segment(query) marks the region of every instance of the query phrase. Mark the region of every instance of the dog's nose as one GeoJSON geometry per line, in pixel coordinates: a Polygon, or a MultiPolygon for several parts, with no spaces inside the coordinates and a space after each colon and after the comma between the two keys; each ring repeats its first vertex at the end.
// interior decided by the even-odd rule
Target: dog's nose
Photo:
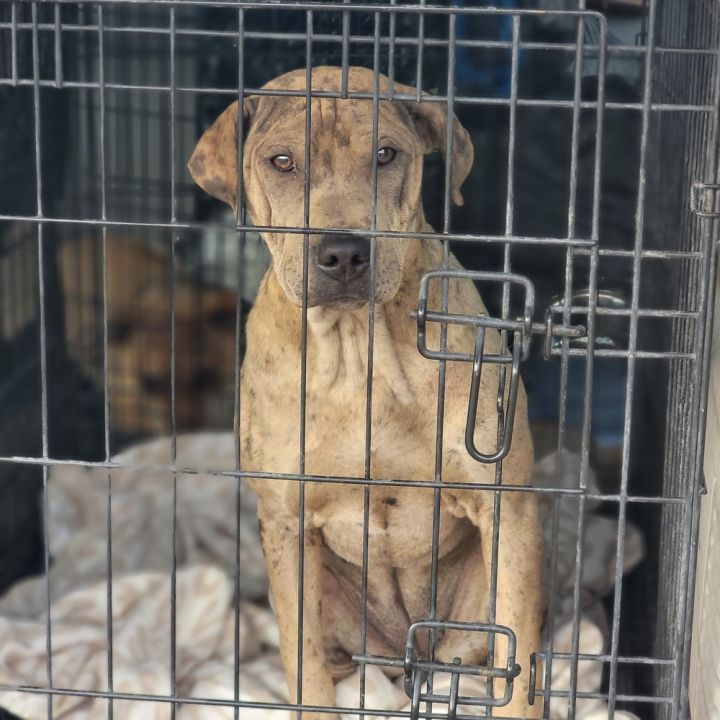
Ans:
{"type": "Polygon", "coordinates": [[[366,237],[350,235],[335,235],[325,237],[317,247],[316,261],[319,268],[330,277],[339,281],[352,281],[362,276],[368,269],[370,257],[370,241],[366,237]]]}

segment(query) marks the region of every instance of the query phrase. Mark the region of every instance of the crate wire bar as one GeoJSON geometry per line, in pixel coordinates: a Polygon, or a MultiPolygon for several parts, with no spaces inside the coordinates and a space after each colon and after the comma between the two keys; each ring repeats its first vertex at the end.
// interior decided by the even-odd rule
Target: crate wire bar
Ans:
{"type": "MultiPolygon", "coordinates": [[[[585,9],[561,10],[386,3],[314,2],[272,3],[272,11],[304,16],[305,32],[246,30],[249,16],[267,10],[269,3],[234,0],[55,0],[48,2],[14,0],[0,17],[0,36],[10,40],[7,64],[0,56],[0,90],[29,88],[33,102],[35,212],[0,212],[0,224],[33,227],[37,240],[39,364],[42,438],[40,455],[0,454],[0,465],[42,467],[45,526],[49,525],[48,486],[52,466],[107,469],[107,692],[58,688],[53,684],[50,570],[53,552],[45,535],[44,568],[47,581],[47,687],[0,686],[2,690],[46,694],[50,719],[55,695],[107,698],[108,717],[113,718],[113,699],[170,703],[172,718],[179,704],[232,707],[235,719],[247,708],[406,717],[407,713],[366,708],[368,542],[371,486],[395,485],[431,489],[434,497],[430,621],[436,621],[441,489],[468,488],[493,494],[494,530],[489,622],[494,623],[500,508],[504,492],[529,492],[552,499],[555,542],[561,501],[576,503],[578,512],[571,652],[560,652],[552,646],[553,570],[548,595],[550,626],[539,654],[545,662],[538,699],[567,698],[568,717],[575,717],[577,699],[606,699],[611,718],[619,703],[652,708],[658,719],[686,717],[692,596],[716,264],[717,212],[690,210],[697,184],[717,184],[720,30],[720,17],[708,1],[691,9],[671,0],[648,0],[646,34],[638,46],[608,44],[606,17],[585,9]],[[112,471],[128,466],[112,461],[108,375],[108,230],[169,231],[174,269],[181,233],[210,230],[241,234],[270,230],[245,221],[242,184],[243,126],[238,122],[237,218],[234,224],[195,219],[182,202],[179,158],[191,148],[183,147],[176,121],[182,96],[224,96],[241,102],[249,95],[305,96],[308,110],[305,117],[304,225],[271,230],[296,234],[303,242],[303,296],[298,473],[242,472],[239,441],[233,470],[187,467],[178,465],[175,397],[177,356],[175,275],[171,274],[171,456],[169,465],[134,466],[172,472],[171,691],[167,696],[116,692],[113,685],[112,471]],[[450,483],[442,478],[444,391],[447,357],[447,322],[440,332],[434,481],[378,480],[371,476],[372,377],[376,239],[380,236],[433,238],[443,243],[443,271],[449,272],[451,244],[501,247],[501,273],[512,273],[515,250],[554,247],[564,251],[564,295],[558,310],[566,327],[578,312],[584,315],[586,345],[580,348],[564,335],[550,354],[560,365],[557,450],[566,449],[570,358],[584,358],[581,469],[577,488],[522,487],[503,482],[501,461],[496,463],[495,485],[450,483]],[[426,233],[387,232],[376,228],[377,168],[371,178],[371,227],[358,232],[371,237],[371,291],[367,356],[365,474],[357,477],[318,476],[305,472],[308,270],[310,226],[310,99],[317,96],[372,100],[373,124],[372,153],[377,154],[380,100],[418,100],[423,88],[423,54],[428,47],[446,52],[446,89],[422,99],[444,105],[450,118],[459,106],[505,108],[509,116],[504,230],[498,233],[454,232],[450,195],[453,136],[451,122],[446,133],[441,231],[426,233]],[[235,680],[232,700],[179,696],[176,684],[177,476],[202,473],[237,479],[236,592],[240,582],[240,481],[247,476],[299,483],[300,517],[298,602],[303,603],[304,494],[306,482],[358,485],[364,487],[360,695],[359,708],[315,708],[302,702],[302,612],[298,613],[298,704],[240,701],[239,673],[240,607],[235,608],[235,680]],[[100,229],[102,241],[102,310],[104,458],[99,460],[52,457],[49,440],[46,264],[49,251],[48,229],[100,229]],[[165,94],[169,103],[169,206],[163,214],[135,220],[111,211],[108,163],[107,93],[165,94]],[[43,168],[45,124],[42,101],[49,90],[98,94],[100,211],[88,217],[53,214],[44,201],[43,168]],[[517,115],[521,108],[556,108],[572,112],[566,235],[546,237],[516,233],[515,170],[523,139],[517,135],[517,115]],[[625,526],[631,505],[655,509],[663,515],[656,646],[652,655],[621,654],[625,526]],[[619,110],[639,113],[641,129],[634,237],[631,250],[604,246],[600,224],[604,117],[619,110]],[[589,500],[611,503],[619,519],[608,652],[585,656],[579,649],[586,506],[589,500]],[[617,358],[626,361],[622,462],[618,491],[589,491],[594,359],[617,358]],[[665,362],[671,378],[665,444],[664,484],[649,494],[630,490],[636,391],[642,362],[665,362]],[[168,40],[168,84],[109,81],[106,58],[106,39],[136,33],[168,40]],[[306,73],[305,91],[264,90],[246,85],[247,41],[303,42],[306,73]],[[188,85],[176,72],[179,42],[229,40],[237,45],[238,82],[235,87],[188,85]],[[456,94],[456,51],[459,47],[510,52],[510,88],[507,98],[456,94]],[[572,99],[524,98],[518,89],[522,52],[564,53],[575,63],[572,99]],[[682,133],[686,156],[673,158],[683,171],[682,196],[667,202],[665,212],[679,218],[684,236],[668,239],[658,228],[664,218],[649,215],[650,194],[662,194],[653,153],[669,132],[682,133]],[[629,308],[613,309],[596,304],[599,267],[611,257],[631,263],[633,283],[629,308]],[[590,232],[577,222],[580,127],[583,113],[595,115],[590,232]],[[643,307],[643,272],[649,260],[679,266],[684,287],[668,307],[643,307]],[[635,102],[606,99],[606,64],[610,57],[638,57],[643,63],[642,97],[635,102]],[[337,47],[344,80],[340,93],[314,91],[310,73],[317,44],[337,47]],[[461,17],[510,18],[512,40],[457,37],[456,22],[461,17]],[[548,43],[522,39],[525,23],[551,18],[575,23],[576,41],[548,43]],[[71,43],[96,42],[97,80],[71,79],[63,50],[71,43]],[[368,49],[374,76],[373,93],[357,93],[348,89],[347,72],[356,46],[368,49]],[[418,97],[395,92],[396,50],[416,52],[418,97]],[[188,9],[217,9],[236,13],[237,29],[224,30],[185,26],[188,9]],[[628,319],[628,347],[596,347],[596,323],[607,316],[628,319]],[[652,668],[656,680],[654,693],[620,691],[619,677],[625,664],[652,668]],[[641,321],[670,320],[674,333],[669,347],[649,350],[641,345],[641,321]],[[586,692],[577,689],[578,663],[591,660],[606,667],[607,691],[586,692]],[[117,10],[167,9],[168,26],[119,23],[117,10]],[[588,306],[572,305],[577,261],[587,264],[588,306]],[[551,688],[553,661],[570,660],[569,690],[551,688]],[[582,95],[583,66],[590,58],[598,65],[595,98],[582,95]],[[425,35],[425,19],[434,15],[447,18],[447,40],[425,35]],[[314,21],[323,13],[341,17],[341,33],[314,32],[314,21]],[[691,65],[698,70],[684,95],[666,91],[691,65]],[[401,35],[395,25],[399,15],[417,16],[417,37],[401,35]],[[41,50],[45,37],[52,37],[53,76],[42,70],[41,50]],[[22,72],[21,39],[31,35],[31,77],[22,72]],[[352,17],[369,16],[372,33],[352,34],[352,17]],[[386,54],[389,94],[379,92],[379,73],[386,54]],[[66,22],[63,12],[80,7],[88,22],[66,22]],[[648,248],[648,226],[663,239],[648,248]],[[672,35],[683,18],[686,36],[672,35]],[[595,40],[588,42],[584,31],[592,24],[595,40]]],[[[233,430],[238,438],[240,419],[241,301],[237,305],[233,430]]],[[[502,444],[506,369],[501,366],[498,396],[498,442],[502,444]]],[[[509,282],[503,282],[500,316],[506,321],[512,314],[509,282]]],[[[448,313],[448,276],[443,276],[440,316],[448,313]]],[[[425,717],[444,718],[443,707],[428,705],[425,717]]],[[[488,667],[493,668],[493,635],[488,641],[488,667]]],[[[321,228],[324,234],[349,233],[347,228],[321,228]]],[[[507,349],[511,332],[501,329],[502,345],[507,349]]],[[[486,707],[487,716],[502,717],[502,711],[486,707]]]]}

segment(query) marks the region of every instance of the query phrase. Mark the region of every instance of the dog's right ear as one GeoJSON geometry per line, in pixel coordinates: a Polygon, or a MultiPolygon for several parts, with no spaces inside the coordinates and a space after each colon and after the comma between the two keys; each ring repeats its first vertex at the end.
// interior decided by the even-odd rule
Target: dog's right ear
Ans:
{"type": "MultiPolygon", "coordinates": [[[[234,101],[205,132],[198,142],[188,163],[188,168],[195,182],[209,194],[229,204],[237,215],[237,185],[238,101],[234,101]]],[[[243,138],[246,137],[257,103],[257,96],[245,98],[243,105],[243,138]]]]}

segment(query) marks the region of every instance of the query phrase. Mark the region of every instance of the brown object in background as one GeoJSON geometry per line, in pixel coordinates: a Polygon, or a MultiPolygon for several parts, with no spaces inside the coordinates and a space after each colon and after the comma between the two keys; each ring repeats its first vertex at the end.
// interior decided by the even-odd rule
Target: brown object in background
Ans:
{"type": "MultiPolygon", "coordinates": [[[[115,432],[144,435],[168,433],[172,429],[171,380],[171,336],[172,260],[170,252],[134,237],[108,236],[107,241],[108,382],[111,429],[115,432]]],[[[178,267],[175,271],[175,407],[176,429],[182,431],[229,426],[232,416],[236,345],[235,334],[237,295],[233,290],[202,285],[178,267]]],[[[100,238],[86,236],[64,242],[59,251],[60,274],[65,305],[66,339],[69,355],[98,387],[103,388],[103,310],[102,243],[100,238]]]]}

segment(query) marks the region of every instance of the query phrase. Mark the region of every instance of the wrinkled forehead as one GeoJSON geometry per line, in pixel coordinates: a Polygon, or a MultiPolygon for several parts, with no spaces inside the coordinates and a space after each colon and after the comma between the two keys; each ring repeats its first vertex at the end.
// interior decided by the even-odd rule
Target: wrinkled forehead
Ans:
{"type": "MultiPolygon", "coordinates": [[[[296,70],[276,78],[265,85],[264,90],[290,91],[303,94],[301,96],[283,95],[259,95],[251,132],[257,139],[266,136],[278,142],[304,140],[306,125],[306,84],[308,76],[305,70],[296,70]]],[[[334,136],[338,145],[363,147],[367,150],[372,144],[374,105],[372,99],[325,97],[312,95],[310,113],[311,138],[315,143],[323,136],[334,136]]],[[[410,139],[414,134],[409,112],[403,103],[382,100],[378,101],[378,135],[388,134],[392,137],[410,139]]],[[[341,68],[322,67],[312,70],[310,82],[311,93],[340,93],[343,85],[341,68]]],[[[350,68],[347,80],[349,93],[361,93],[371,95],[375,86],[372,72],[362,68],[350,68]]],[[[388,79],[381,75],[377,77],[380,94],[387,93],[388,79]]]]}
{"type": "MultiPolygon", "coordinates": [[[[315,144],[323,140],[332,140],[340,147],[355,147],[367,150],[372,147],[374,109],[372,100],[329,98],[322,97],[311,99],[310,124],[311,142],[315,144]]],[[[304,144],[307,123],[305,98],[268,96],[262,96],[259,101],[248,139],[278,144],[290,143],[299,150],[304,144]]],[[[382,101],[378,103],[378,138],[412,141],[415,136],[414,128],[407,110],[401,103],[382,101]]]]}
{"type": "MultiPolygon", "coordinates": [[[[273,79],[264,85],[262,89],[293,90],[300,90],[305,92],[308,75],[310,79],[310,86],[311,92],[329,92],[340,93],[343,87],[343,73],[340,67],[323,66],[315,68],[308,74],[305,69],[295,70],[284,74],[273,79]]],[[[349,67],[347,71],[347,88],[350,92],[363,93],[372,93],[375,84],[374,73],[369,69],[358,67],[349,67]]],[[[389,81],[384,75],[378,73],[377,80],[380,93],[386,93],[389,81]]]]}

